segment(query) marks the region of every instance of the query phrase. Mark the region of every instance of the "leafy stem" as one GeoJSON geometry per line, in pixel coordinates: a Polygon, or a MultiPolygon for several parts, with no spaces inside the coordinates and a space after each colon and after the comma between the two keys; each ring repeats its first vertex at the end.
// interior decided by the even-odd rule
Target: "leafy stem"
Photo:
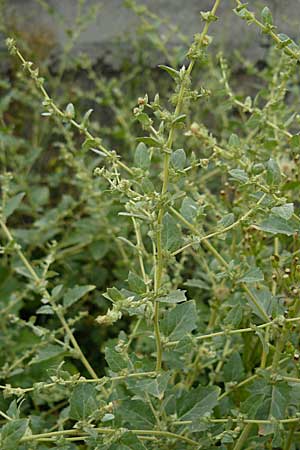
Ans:
{"type": "MultiPolygon", "coordinates": [[[[163,264],[162,233],[162,225],[165,209],[163,201],[168,189],[169,173],[170,156],[173,145],[173,142],[175,134],[175,124],[172,124],[171,126],[166,144],[166,150],[164,155],[163,170],[163,182],[160,196],[161,202],[158,209],[157,218],[156,245],[155,277],[154,290],[157,296],[162,285],[163,264]]],[[[185,80],[189,78],[195,65],[195,59],[192,59],[189,64],[181,81],[177,102],[174,115],[177,118],[182,112],[186,87],[185,80]]],[[[159,302],[155,301],[154,312],[154,326],[156,341],[157,358],[156,365],[156,369],[158,372],[161,368],[162,362],[162,349],[159,324],[159,302]]],[[[197,49],[201,48],[209,28],[210,22],[206,21],[201,34],[197,43],[197,49]]],[[[216,0],[210,13],[214,16],[220,3],[220,0],[216,0]]]]}
{"type": "MultiPolygon", "coordinates": [[[[42,290],[44,297],[48,300],[67,334],[78,356],[89,373],[93,378],[98,379],[97,374],[91,366],[81,349],[59,306],[55,304],[46,288],[43,286],[42,290]]],[[[41,287],[43,283],[43,280],[39,278],[36,272],[22,251],[19,245],[15,244],[14,249],[28,271],[30,275],[35,282],[37,287],[41,287]]],[[[9,242],[14,242],[14,239],[6,225],[4,221],[0,218],[0,225],[4,234],[9,242]]]]}

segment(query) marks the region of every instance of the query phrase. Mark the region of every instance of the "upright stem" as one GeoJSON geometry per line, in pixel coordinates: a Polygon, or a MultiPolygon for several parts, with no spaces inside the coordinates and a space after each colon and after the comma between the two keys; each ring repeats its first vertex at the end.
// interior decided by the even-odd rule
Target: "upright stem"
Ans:
{"type": "MultiPolygon", "coordinates": [[[[163,202],[166,193],[168,189],[169,173],[170,154],[173,144],[175,129],[174,125],[171,126],[166,144],[166,149],[164,157],[163,172],[163,181],[160,198],[161,200],[161,204],[158,211],[157,221],[156,242],[155,278],[154,289],[156,295],[158,295],[161,285],[163,270],[162,232],[162,223],[165,210],[163,202]]],[[[157,353],[156,368],[157,372],[161,369],[162,359],[162,350],[159,323],[159,303],[155,300],[154,313],[154,329],[156,341],[156,349],[157,353]]],[[[185,83],[183,79],[180,87],[177,104],[175,110],[174,116],[177,117],[182,111],[185,89],[185,83]]],[[[199,49],[202,45],[205,37],[209,28],[210,23],[207,21],[200,36],[197,45],[199,49]]],[[[186,71],[186,76],[189,77],[195,64],[195,60],[192,58],[186,71]]],[[[214,16],[221,0],[215,0],[215,2],[211,12],[214,16]]]]}
{"type": "Polygon", "coordinates": [[[284,450],[290,450],[293,442],[292,443],[294,435],[297,425],[298,424],[292,424],[290,430],[289,430],[285,445],[284,450]]]}
{"type": "Polygon", "coordinates": [[[276,344],[274,355],[273,354],[272,370],[274,373],[276,372],[279,364],[280,358],[284,349],[287,335],[287,331],[285,327],[280,333],[280,336],[276,344]]]}
{"type": "Polygon", "coordinates": [[[233,448],[233,450],[242,450],[246,441],[247,440],[250,433],[253,425],[252,423],[247,423],[249,424],[246,424],[236,443],[233,448]]]}

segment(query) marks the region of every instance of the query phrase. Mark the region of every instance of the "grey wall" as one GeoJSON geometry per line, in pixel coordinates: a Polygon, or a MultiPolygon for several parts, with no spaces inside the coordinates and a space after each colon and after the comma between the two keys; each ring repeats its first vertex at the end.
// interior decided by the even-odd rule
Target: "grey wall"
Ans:
{"type": "MultiPolygon", "coordinates": [[[[135,26],[137,19],[132,12],[123,7],[123,0],[86,0],[87,7],[94,4],[102,4],[99,15],[82,34],[76,44],[75,51],[83,50],[89,53],[94,60],[105,59],[109,64],[117,66],[117,58],[111,55],[110,49],[115,48],[115,38],[122,38],[129,32],[134,33],[135,26]]],[[[44,34],[44,38],[53,40],[57,53],[64,44],[66,39],[64,30],[65,26],[73,23],[76,13],[77,0],[51,0],[45,1],[49,6],[53,6],[64,19],[62,24],[58,19],[50,17],[39,4],[37,0],[7,0],[5,11],[6,21],[24,29],[27,33],[44,34]]],[[[248,27],[244,22],[236,17],[232,11],[235,4],[234,0],[222,0],[218,13],[221,25],[212,24],[210,33],[215,36],[215,42],[229,54],[238,49],[252,59],[258,59],[264,56],[264,49],[260,46],[264,38],[253,25],[248,27]]],[[[200,10],[209,10],[213,4],[213,0],[138,0],[138,4],[145,4],[157,14],[168,18],[190,37],[202,27],[199,14],[200,10]]],[[[278,31],[287,33],[297,41],[300,37],[300,0],[253,0],[249,2],[251,8],[259,13],[262,4],[267,5],[272,11],[278,26],[278,31]]]]}

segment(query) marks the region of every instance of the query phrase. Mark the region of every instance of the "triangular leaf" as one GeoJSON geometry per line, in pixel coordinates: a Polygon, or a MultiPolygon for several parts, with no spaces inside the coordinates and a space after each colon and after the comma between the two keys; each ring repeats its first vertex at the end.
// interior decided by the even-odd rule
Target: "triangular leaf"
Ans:
{"type": "Polygon", "coordinates": [[[196,306],[194,301],[189,301],[184,303],[176,305],[174,309],[167,311],[165,316],[161,323],[161,329],[164,334],[171,340],[179,340],[192,331],[196,328],[196,321],[197,315],[196,306]]]}
{"type": "Polygon", "coordinates": [[[199,420],[212,411],[214,407],[218,404],[218,397],[220,392],[220,388],[215,386],[199,386],[195,389],[192,389],[189,393],[184,393],[177,403],[177,415],[180,420],[199,420]]]}
{"type": "Polygon", "coordinates": [[[9,199],[3,209],[3,214],[5,218],[8,218],[19,206],[25,194],[24,192],[21,192],[9,199]]]}
{"type": "Polygon", "coordinates": [[[197,215],[198,210],[198,206],[196,202],[191,198],[189,197],[185,197],[182,202],[181,209],[180,207],[180,212],[184,218],[190,222],[193,222],[197,215]]]}
{"type": "Polygon", "coordinates": [[[295,230],[289,222],[281,217],[279,217],[273,214],[271,214],[268,218],[263,221],[258,225],[255,227],[263,231],[273,234],[283,234],[289,236],[293,235],[296,230],[295,230]]]}
{"type": "Polygon", "coordinates": [[[288,203],[277,207],[273,207],[271,211],[272,211],[273,214],[286,220],[288,220],[293,216],[294,212],[294,204],[292,203],[288,203]]]}
{"type": "Polygon", "coordinates": [[[186,297],[185,292],[187,291],[179,290],[175,290],[177,291],[170,292],[170,293],[163,297],[157,298],[156,300],[163,303],[169,303],[173,304],[177,303],[181,303],[185,301],[186,301],[186,297]]]}
{"type": "Polygon", "coordinates": [[[135,151],[134,160],[135,165],[143,169],[148,169],[150,165],[150,158],[149,153],[147,147],[144,142],[140,142],[137,146],[135,151]]]}
{"type": "Polygon", "coordinates": [[[30,365],[46,361],[53,358],[60,356],[67,352],[64,348],[58,345],[50,344],[47,345],[47,346],[39,350],[34,358],[30,361],[30,365]]]}
{"type": "Polygon", "coordinates": [[[107,447],[107,450],[146,450],[146,448],[138,438],[136,435],[129,431],[123,433],[121,437],[117,439],[117,442],[113,443],[111,446],[107,447]]]}
{"type": "Polygon", "coordinates": [[[118,409],[118,413],[121,417],[124,425],[131,429],[153,429],[155,422],[155,418],[149,406],[144,402],[140,400],[125,400],[118,409]]]}
{"type": "Polygon", "coordinates": [[[93,385],[86,383],[76,386],[71,396],[70,401],[70,417],[75,420],[85,420],[97,410],[99,406],[97,399],[97,390],[93,385]]]}
{"type": "Polygon", "coordinates": [[[173,251],[179,248],[181,244],[182,240],[182,236],[181,231],[177,223],[173,217],[168,213],[166,213],[163,218],[162,241],[163,246],[166,250],[173,251]]]}
{"type": "Polygon", "coordinates": [[[29,421],[26,419],[15,419],[5,424],[1,430],[1,448],[7,450],[16,450],[21,439],[24,435],[28,426],[29,421]]]}
{"type": "Polygon", "coordinates": [[[141,137],[137,138],[137,141],[145,144],[150,147],[159,147],[161,146],[161,142],[149,136],[145,136],[147,137],[141,137]]]}
{"type": "Polygon", "coordinates": [[[159,68],[165,71],[175,80],[177,80],[180,74],[179,73],[179,72],[171,67],[164,65],[158,65],[159,68]]]}
{"type": "Polygon", "coordinates": [[[251,267],[239,280],[239,282],[247,283],[254,283],[265,280],[264,279],[264,276],[262,271],[259,268],[255,267],[251,267]]]}
{"type": "Polygon", "coordinates": [[[178,170],[183,170],[185,166],[186,160],[186,155],[184,149],[178,149],[172,153],[171,158],[171,163],[174,168],[178,170]]]}
{"type": "Polygon", "coordinates": [[[69,307],[81,298],[86,294],[96,288],[96,286],[92,285],[78,286],[77,284],[75,287],[68,289],[65,295],[64,294],[63,302],[64,306],[69,307]]]}
{"type": "Polygon", "coordinates": [[[116,373],[126,368],[127,368],[128,364],[127,360],[125,358],[122,354],[122,353],[116,351],[114,343],[109,345],[105,347],[105,358],[108,365],[111,370],[116,373]]]}
{"type": "Polygon", "coordinates": [[[128,283],[129,287],[133,292],[138,293],[144,293],[146,290],[146,286],[143,280],[137,275],[130,271],[128,277],[128,283]]]}

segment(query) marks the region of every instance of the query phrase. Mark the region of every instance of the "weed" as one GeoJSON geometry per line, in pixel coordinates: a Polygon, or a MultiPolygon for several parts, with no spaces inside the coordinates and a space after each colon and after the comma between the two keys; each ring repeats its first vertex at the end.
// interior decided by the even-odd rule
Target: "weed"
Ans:
{"type": "Polygon", "coordinates": [[[270,10],[265,7],[258,16],[237,0],[234,14],[269,37],[271,45],[265,66],[261,69],[243,61],[244,71],[257,80],[254,94],[246,97],[231,73],[229,64],[223,54],[211,55],[208,50],[212,40],[209,34],[219,24],[218,11],[220,0],[214,0],[210,11],[200,13],[204,25],[185,54],[184,66],[178,62],[187,38],[180,35],[181,48],[170,48],[168,38],[157,39],[158,28],[165,25],[170,39],[176,30],[147,9],[130,0],[125,3],[139,18],[139,32],[144,46],[148,39],[162,57],[156,86],[151,69],[124,60],[121,76],[108,78],[97,72],[86,56],[72,56],[71,50],[80,32],[75,27],[56,73],[50,74],[46,64],[42,69],[45,79],[12,37],[6,39],[9,52],[22,68],[1,83],[1,214],[2,260],[0,272],[2,353],[0,413],[3,420],[1,435],[3,449],[169,449],[195,448],[232,450],[281,448],[288,450],[299,448],[299,358],[300,288],[298,190],[300,185],[298,115],[294,105],[299,94],[299,47],[287,36],[277,32],[270,10]],[[74,83],[73,76],[80,70],[88,79],[74,83]]]}

